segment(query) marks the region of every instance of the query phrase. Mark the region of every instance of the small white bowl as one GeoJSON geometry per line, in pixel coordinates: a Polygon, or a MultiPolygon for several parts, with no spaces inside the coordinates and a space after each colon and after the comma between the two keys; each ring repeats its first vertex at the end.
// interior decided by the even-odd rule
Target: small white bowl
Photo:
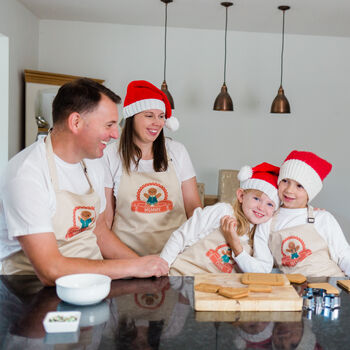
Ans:
{"type": "Polygon", "coordinates": [[[59,298],[68,303],[78,305],[89,305],[97,303],[104,299],[110,293],[111,278],[105,275],[88,273],[84,273],[82,274],[77,274],[67,275],[59,278],[55,281],[56,285],[56,292],[59,298]]]}
{"type": "Polygon", "coordinates": [[[44,319],[43,324],[46,332],[51,333],[73,332],[77,331],[79,325],[81,314],[81,312],[77,311],[69,311],[65,312],[48,312],[44,319]]]}

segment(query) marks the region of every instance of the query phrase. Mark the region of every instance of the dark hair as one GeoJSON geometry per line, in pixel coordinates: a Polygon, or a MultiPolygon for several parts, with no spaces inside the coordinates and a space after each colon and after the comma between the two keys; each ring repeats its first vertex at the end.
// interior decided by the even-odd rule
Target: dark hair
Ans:
{"type": "Polygon", "coordinates": [[[76,112],[81,113],[93,111],[97,106],[102,96],[105,95],[117,104],[121,102],[121,98],[108,88],[98,83],[91,79],[85,78],[81,78],[65,84],[61,86],[56,96],[53,101],[52,108],[53,124],[59,124],[66,120],[71,113],[76,112]]]}
{"type": "MultiPolygon", "coordinates": [[[[134,130],[134,116],[127,118],[121,134],[119,148],[119,153],[122,160],[123,164],[126,169],[127,173],[130,173],[131,166],[131,162],[134,162],[137,168],[140,161],[142,157],[142,152],[140,148],[133,142],[134,130]]],[[[153,167],[156,172],[160,172],[168,170],[168,161],[166,149],[165,144],[165,139],[163,129],[153,143],[152,147],[153,155],[153,167]]]]}

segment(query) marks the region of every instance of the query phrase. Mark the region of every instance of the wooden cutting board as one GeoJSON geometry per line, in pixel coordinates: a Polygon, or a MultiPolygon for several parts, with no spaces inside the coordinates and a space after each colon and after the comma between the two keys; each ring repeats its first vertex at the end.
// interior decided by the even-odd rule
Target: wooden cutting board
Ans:
{"type": "Polygon", "coordinates": [[[201,311],[195,313],[195,317],[196,321],[201,322],[266,322],[300,322],[302,319],[302,311],[287,312],[273,311],[258,311],[260,312],[252,311],[201,311]]]}
{"type": "MultiPolygon", "coordinates": [[[[285,285],[281,286],[272,286],[272,293],[256,293],[250,292],[249,296],[241,299],[229,299],[218,294],[194,291],[195,303],[195,310],[198,311],[297,311],[302,310],[302,298],[298,295],[293,286],[291,286],[287,278],[283,275],[285,279],[285,285]]],[[[222,286],[233,287],[248,287],[240,282],[242,274],[202,274],[198,275],[195,275],[194,284],[195,285],[199,283],[207,283],[218,284],[222,286]]]]}

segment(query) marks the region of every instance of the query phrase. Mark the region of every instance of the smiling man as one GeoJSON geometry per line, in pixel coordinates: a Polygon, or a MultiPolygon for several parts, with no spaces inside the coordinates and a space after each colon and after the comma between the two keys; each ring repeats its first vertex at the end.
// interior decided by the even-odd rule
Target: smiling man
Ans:
{"type": "Polygon", "coordinates": [[[111,278],[160,276],[167,273],[167,263],[157,256],[140,257],[120,241],[106,226],[104,216],[106,204],[104,192],[104,166],[100,159],[109,140],[118,138],[118,112],[117,105],[121,98],[105,87],[89,79],[80,79],[61,86],[53,102],[53,130],[45,140],[40,140],[25,149],[10,160],[0,184],[0,256],[3,274],[36,274],[44,284],[53,285],[56,278],[66,274],[89,272],[108,274],[111,278]]]}

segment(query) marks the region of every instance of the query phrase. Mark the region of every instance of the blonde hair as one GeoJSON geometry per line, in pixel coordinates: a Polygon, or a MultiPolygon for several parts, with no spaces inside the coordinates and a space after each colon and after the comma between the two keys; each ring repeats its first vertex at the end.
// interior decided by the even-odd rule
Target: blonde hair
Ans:
{"type": "MultiPolygon", "coordinates": [[[[236,200],[233,205],[232,205],[237,222],[237,232],[238,236],[242,236],[247,233],[248,233],[249,240],[249,244],[252,248],[253,246],[253,241],[256,228],[256,223],[250,230],[250,223],[246,217],[243,211],[242,207],[242,203],[237,199],[236,200]]],[[[257,196],[262,197],[260,196],[264,193],[262,191],[254,189],[243,189],[244,194],[245,193],[254,192],[257,196]]]]}

